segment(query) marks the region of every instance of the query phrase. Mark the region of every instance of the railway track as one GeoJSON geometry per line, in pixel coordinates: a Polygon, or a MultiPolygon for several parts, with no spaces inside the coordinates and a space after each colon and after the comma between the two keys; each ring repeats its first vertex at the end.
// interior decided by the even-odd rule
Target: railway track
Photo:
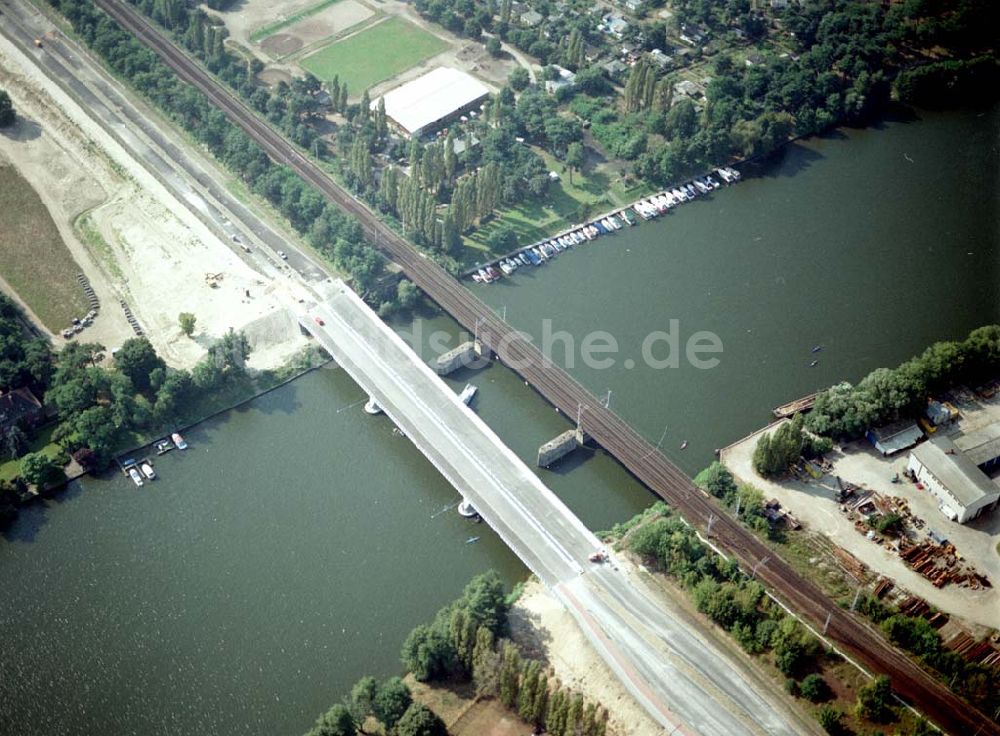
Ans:
{"type": "Polygon", "coordinates": [[[711,517],[713,541],[747,568],[755,569],[757,578],[775,592],[783,602],[820,629],[830,616],[826,636],[871,671],[890,675],[895,690],[941,728],[956,735],[1000,736],[1000,726],[957,697],[943,684],[889,644],[876,630],[860,617],[843,610],[724,511],[648,441],[561,368],[551,362],[465,287],[381,221],[376,213],[347,192],[169,40],[143,16],[121,0],[94,0],[95,4],[153,50],[186,82],[197,88],[264,149],[274,161],[288,166],[334,203],[358,219],[367,238],[398,264],[416,285],[469,331],[478,333],[480,341],[555,406],[570,417],[581,411],[583,428],[637,478],[682,515],[692,525],[704,531],[711,517]]]}

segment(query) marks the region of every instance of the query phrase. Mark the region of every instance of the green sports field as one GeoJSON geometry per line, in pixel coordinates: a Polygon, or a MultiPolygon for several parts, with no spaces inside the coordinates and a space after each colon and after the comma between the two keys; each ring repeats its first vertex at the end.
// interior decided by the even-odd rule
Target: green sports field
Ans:
{"type": "Polygon", "coordinates": [[[392,17],[354,35],[331,44],[304,58],[299,64],[322,81],[331,81],[335,75],[348,85],[349,94],[353,97],[359,96],[363,90],[392,77],[422,61],[445,50],[449,46],[446,42],[403,19],[392,17]]]}

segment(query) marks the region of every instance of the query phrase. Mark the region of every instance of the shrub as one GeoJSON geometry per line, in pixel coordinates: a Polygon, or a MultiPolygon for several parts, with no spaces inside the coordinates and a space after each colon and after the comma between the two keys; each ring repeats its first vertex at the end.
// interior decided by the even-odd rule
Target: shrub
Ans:
{"type": "Polygon", "coordinates": [[[803,679],[799,687],[800,692],[803,697],[812,702],[819,702],[827,699],[830,695],[830,689],[823,677],[817,674],[811,674],[803,679]]]}
{"type": "Polygon", "coordinates": [[[831,706],[827,705],[822,707],[817,713],[817,719],[822,728],[830,734],[839,734],[842,730],[842,723],[841,725],[842,714],[839,710],[831,706]]]}

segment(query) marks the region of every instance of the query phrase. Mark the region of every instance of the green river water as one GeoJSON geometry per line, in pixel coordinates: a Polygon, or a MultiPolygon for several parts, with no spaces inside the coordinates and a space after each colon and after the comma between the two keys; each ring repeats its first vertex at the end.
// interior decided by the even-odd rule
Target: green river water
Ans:
{"type": "MultiPolygon", "coordinates": [[[[52,501],[26,508],[0,544],[0,734],[300,734],[362,674],[397,674],[399,646],[408,631],[458,594],[469,577],[493,566],[512,584],[527,572],[487,527],[470,525],[450,509],[458,495],[386,419],[363,415],[361,390],[339,370],[320,370],[186,434],[193,449],[159,459],[160,480],[139,490],[119,476],[86,480],[52,501]]],[[[666,219],[584,245],[547,266],[476,291],[512,323],[541,339],[543,318],[580,341],[588,329],[608,330],[622,347],[614,367],[600,371],[577,362],[571,371],[597,394],[611,390],[611,405],[692,474],[711,459],[713,452],[768,420],[770,407],[840,379],[855,380],[875,366],[896,364],[935,339],[958,338],[975,326],[1000,319],[1000,218],[998,214],[998,109],[991,113],[923,114],[921,119],[799,143],[742,183],[680,208],[666,219]],[[724,344],[718,368],[653,369],[641,363],[638,347],[648,332],[667,328],[677,318],[682,342],[695,330],[712,330],[724,344]]],[[[451,380],[457,391],[467,379],[480,386],[475,408],[521,457],[532,464],[537,446],[569,425],[511,372],[494,365],[451,380]]],[[[647,506],[653,498],[613,461],[599,452],[578,454],[541,476],[592,528],[605,528],[647,506]]],[[[457,338],[458,327],[446,316],[418,316],[424,336],[439,329],[457,338]]],[[[425,339],[418,347],[428,358],[433,352],[425,339]]],[[[415,331],[410,321],[396,325],[404,333],[415,331]]]]}

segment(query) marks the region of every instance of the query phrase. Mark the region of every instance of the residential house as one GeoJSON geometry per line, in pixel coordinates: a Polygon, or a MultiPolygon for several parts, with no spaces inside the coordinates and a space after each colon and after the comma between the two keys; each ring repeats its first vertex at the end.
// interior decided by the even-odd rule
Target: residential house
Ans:
{"type": "Polygon", "coordinates": [[[604,22],[603,26],[606,33],[613,36],[618,39],[622,39],[629,29],[629,23],[620,15],[612,14],[604,17],[604,22]]]}
{"type": "Polygon", "coordinates": [[[708,41],[708,36],[707,31],[699,26],[695,25],[682,24],[680,30],[679,39],[685,43],[693,47],[699,48],[705,45],[708,41]]]}
{"type": "Polygon", "coordinates": [[[13,426],[21,424],[31,427],[36,425],[42,416],[43,412],[41,403],[28,388],[23,387],[0,394],[0,434],[4,433],[13,426]]]}
{"type": "Polygon", "coordinates": [[[528,28],[537,27],[544,19],[541,14],[534,10],[529,10],[519,15],[519,20],[520,24],[528,28]]]}
{"type": "Polygon", "coordinates": [[[683,80],[674,84],[674,89],[675,93],[687,96],[693,98],[701,97],[701,92],[697,84],[689,80],[683,80]]]}
{"type": "Polygon", "coordinates": [[[619,60],[615,59],[603,64],[602,67],[607,73],[612,80],[617,80],[624,76],[628,69],[628,67],[619,60]]]}
{"type": "Polygon", "coordinates": [[[572,87],[575,83],[575,73],[569,70],[559,66],[554,66],[559,75],[556,80],[545,80],[545,88],[548,93],[553,94],[560,89],[567,87],[572,87]]]}
{"type": "Polygon", "coordinates": [[[668,68],[673,64],[673,58],[662,50],[657,48],[652,50],[649,55],[650,60],[660,69],[664,70],[668,68]]]}

